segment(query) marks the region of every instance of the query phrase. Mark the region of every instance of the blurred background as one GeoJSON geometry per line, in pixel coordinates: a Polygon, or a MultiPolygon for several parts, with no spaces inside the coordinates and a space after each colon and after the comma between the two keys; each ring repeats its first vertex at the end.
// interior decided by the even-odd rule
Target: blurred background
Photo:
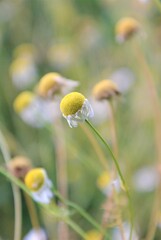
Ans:
{"type": "MultiPolygon", "coordinates": [[[[157,156],[155,137],[155,123],[153,111],[154,107],[147,85],[147,76],[144,67],[138,59],[137,44],[141,46],[147,64],[151,72],[159,97],[161,93],[160,75],[161,71],[160,65],[161,57],[161,14],[157,1],[135,0],[67,0],[0,0],[0,127],[6,139],[12,157],[19,155],[25,155],[31,160],[34,167],[44,167],[53,183],[57,184],[55,156],[55,146],[52,141],[57,142],[56,136],[45,128],[38,128],[25,123],[13,109],[13,102],[17,95],[24,91],[34,91],[36,85],[42,76],[49,72],[57,72],[66,78],[79,81],[80,85],[77,90],[85,95],[93,105],[95,116],[92,122],[106,140],[110,142],[111,137],[110,128],[110,116],[108,105],[94,105],[92,97],[92,90],[96,83],[103,79],[109,79],[114,80],[120,89],[122,95],[115,100],[115,120],[117,132],[119,155],[118,160],[131,192],[135,218],[135,229],[137,233],[138,239],[145,239],[147,234],[151,218],[151,213],[154,206],[156,191],[159,187],[159,173],[160,167],[157,156]],[[124,17],[133,17],[140,23],[140,30],[138,34],[122,44],[116,41],[115,27],[118,20],[124,17]],[[21,54],[29,54],[28,62],[18,61],[19,50],[16,49],[23,44],[29,46],[21,48],[21,54]]],[[[99,177],[104,170],[100,163],[93,147],[81,127],[71,129],[63,118],[63,132],[67,154],[68,198],[82,207],[101,224],[102,219],[103,207],[107,197],[97,183],[99,177]]],[[[0,239],[7,240],[13,240],[14,212],[11,185],[4,177],[0,176],[0,239]]],[[[56,230],[56,220],[37,208],[42,227],[48,232],[49,239],[57,239],[56,230]]],[[[26,205],[22,194],[23,208],[23,220],[22,237],[32,228],[26,205]]],[[[85,232],[91,231],[91,226],[77,214],[74,219],[85,232]]],[[[153,239],[161,239],[161,218],[158,217],[155,235],[153,239]]],[[[123,222],[129,221],[126,206],[122,214],[123,222]]],[[[101,144],[102,151],[106,155],[109,166],[111,165],[111,158],[101,144]]],[[[115,226],[109,229],[110,239],[120,239],[112,237],[115,226]]],[[[81,239],[78,235],[71,231],[71,239],[81,239]]],[[[120,201],[126,202],[125,194],[120,195],[120,201]]],[[[4,165],[2,154],[0,155],[1,164],[4,165]]],[[[161,212],[161,205],[158,209],[158,216],[161,212]]],[[[53,121],[52,125],[57,124],[53,121]]]]}

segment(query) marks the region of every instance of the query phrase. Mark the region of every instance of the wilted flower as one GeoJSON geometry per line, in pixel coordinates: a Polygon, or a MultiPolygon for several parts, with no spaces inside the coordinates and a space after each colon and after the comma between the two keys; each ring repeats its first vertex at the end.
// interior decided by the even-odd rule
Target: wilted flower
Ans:
{"type": "Polygon", "coordinates": [[[138,32],[140,26],[138,22],[138,21],[133,18],[129,17],[126,17],[121,19],[117,22],[115,30],[116,32],[116,37],[117,41],[121,43],[128,39],[137,32],[138,32]]]}
{"type": "Polygon", "coordinates": [[[29,189],[32,193],[32,196],[35,201],[40,202],[45,204],[49,204],[53,196],[53,194],[51,190],[52,186],[52,183],[48,177],[46,172],[45,169],[41,168],[37,168],[30,170],[25,177],[25,184],[29,189]]]}
{"type": "Polygon", "coordinates": [[[19,114],[23,121],[32,126],[32,127],[36,127],[39,128],[45,126],[46,124],[50,124],[54,122],[54,120],[60,117],[60,112],[59,105],[57,101],[52,101],[43,99],[39,97],[33,93],[28,91],[25,91],[20,94],[17,97],[14,102],[14,107],[15,111],[19,114]]]}
{"type": "Polygon", "coordinates": [[[103,80],[101,81],[95,85],[92,92],[93,96],[95,99],[100,101],[103,100],[111,99],[113,96],[121,94],[120,93],[118,89],[116,84],[110,80],[103,80]]]}
{"type": "Polygon", "coordinates": [[[22,156],[17,156],[13,158],[12,158],[7,165],[8,170],[12,173],[11,174],[20,179],[24,179],[24,178],[27,173],[32,167],[30,160],[26,157],[22,156]]]}
{"type": "Polygon", "coordinates": [[[10,67],[10,72],[11,78],[13,82],[14,85],[19,89],[24,89],[26,88],[35,82],[37,78],[37,71],[36,67],[34,63],[31,59],[21,57],[17,57],[12,63],[10,67]]]}
{"type": "Polygon", "coordinates": [[[37,93],[42,97],[48,98],[51,97],[56,94],[66,94],[79,85],[80,84],[76,81],[70,80],[63,77],[58,73],[54,72],[53,72],[45,75],[41,78],[37,87],[37,93]]]}
{"type": "Polygon", "coordinates": [[[93,230],[88,231],[86,235],[86,240],[102,240],[102,236],[103,237],[101,233],[96,230],[93,229],[93,230]]]}
{"type": "Polygon", "coordinates": [[[60,104],[60,109],[62,113],[64,118],[66,118],[67,121],[70,127],[76,127],[78,126],[78,122],[83,122],[87,119],[93,117],[93,109],[92,109],[90,104],[86,98],[80,93],[76,92],[72,92],[72,93],[67,94],[62,100],[60,104]]]}
{"type": "Polygon", "coordinates": [[[119,178],[112,179],[112,177],[110,173],[106,171],[104,172],[98,177],[97,181],[97,185],[102,192],[106,195],[109,196],[114,189],[116,192],[120,192],[121,188],[121,182],[119,178]]]}
{"type": "Polygon", "coordinates": [[[46,233],[43,229],[39,228],[41,229],[34,229],[30,230],[27,234],[23,239],[24,240],[47,240],[48,239],[46,233]]]}

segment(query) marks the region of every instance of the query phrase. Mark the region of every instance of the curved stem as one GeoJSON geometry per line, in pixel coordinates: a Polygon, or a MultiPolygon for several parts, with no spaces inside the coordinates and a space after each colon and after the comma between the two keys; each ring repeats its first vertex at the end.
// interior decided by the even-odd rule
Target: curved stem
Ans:
{"type": "MultiPolygon", "coordinates": [[[[53,140],[55,145],[56,157],[56,172],[58,187],[59,191],[64,198],[68,198],[68,190],[67,163],[67,158],[64,133],[62,124],[61,119],[57,119],[57,122],[55,123],[52,135],[53,135],[53,140]],[[55,136],[54,134],[55,132],[55,136]]],[[[68,240],[69,238],[69,230],[66,224],[59,222],[58,225],[58,240],[65,239],[63,240],[68,240]]]]}
{"type": "Polygon", "coordinates": [[[89,126],[95,133],[100,139],[105,146],[109,152],[113,160],[119,175],[123,185],[126,191],[129,202],[129,207],[130,217],[131,223],[130,240],[132,239],[133,220],[133,212],[131,200],[130,196],[129,191],[124,178],[118,163],[117,160],[114,155],[111,149],[107,143],[100,134],[88,120],[85,120],[86,122],[89,126]]]}
{"type": "MultiPolygon", "coordinates": [[[[14,229],[14,240],[21,240],[21,235],[22,221],[22,217],[21,208],[22,210],[21,201],[21,197],[19,188],[13,183],[11,183],[13,193],[14,203],[15,216],[14,229]]],[[[4,160],[6,164],[6,166],[9,162],[11,158],[9,152],[8,147],[6,143],[5,139],[1,131],[0,132],[0,147],[4,160]]]]}
{"type": "Polygon", "coordinates": [[[90,224],[94,226],[92,227],[94,227],[102,233],[106,235],[108,235],[105,232],[105,231],[95,220],[80,207],[76,204],[70,201],[65,199],[55,190],[54,191],[55,195],[63,202],[70,207],[72,207],[74,209],[82,216],[90,223],[92,223],[90,224]]]}
{"type": "Polygon", "coordinates": [[[101,149],[96,140],[93,136],[89,130],[85,125],[81,124],[80,125],[82,129],[85,133],[93,147],[93,148],[97,155],[102,165],[102,167],[103,167],[108,170],[109,169],[107,161],[105,156],[104,155],[103,151],[101,149]]]}
{"type": "MultiPolygon", "coordinates": [[[[58,211],[55,212],[52,210],[50,205],[45,205],[40,203],[36,203],[49,213],[55,215],[58,219],[58,217],[64,221],[66,223],[81,236],[84,238],[82,239],[86,239],[86,235],[85,233],[77,224],[67,217],[66,216],[64,217],[60,215],[58,215],[58,211]]],[[[26,193],[30,195],[31,197],[31,193],[23,183],[15,177],[7,172],[1,166],[0,168],[0,173],[12,182],[14,183],[26,193]]],[[[55,195],[59,196],[60,199],[66,203],[64,199],[63,199],[59,193],[55,192],[55,195]]]]}
{"type": "MultiPolygon", "coordinates": [[[[138,60],[144,72],[146,79],[152,107],[153,113],[155,132],[155,141],[157,157],[158,164],[161,164],[161,150],[160,146],[161,140],[161,116],[160,103],[158,95],[153,77],[153,75],[150,67],[147,62],[142,49],[140,45],[136,41],[135,43],[135,51],[137,55],[138,60]]],[[[160,200],[159,202],[160,196],[161,194],[159,189],[161,185],[159,185],[157,191],[156,189],[156,194],[155,198],[154,205],[151,215],[150,222],[147,235],[145,240],[150,240],[154,237],[157,225],[158,219],[156,219],[158,215],[158,210],[160,206],[160,200]]]]}

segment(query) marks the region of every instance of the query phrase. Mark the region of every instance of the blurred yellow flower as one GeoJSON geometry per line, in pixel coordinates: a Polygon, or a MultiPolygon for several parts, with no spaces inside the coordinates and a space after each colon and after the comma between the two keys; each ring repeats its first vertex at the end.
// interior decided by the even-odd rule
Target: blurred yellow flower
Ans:
{"type": "Polygon", "coordinates": [[[87,232],[86,240],[102,240],[102,236],[103,237],[101,233],[96,230],[91,230],[87,232]]]}
{"type": "Polygon", "coordinates": [[[87,119],[93,117],[93,110],[87,99],[80,93],[76,92],[72,92],[72,93],[67,94],[62,100],[60,104],[60,109],[64,117],[67,121],[70,127],[76,127],[78,126],[78,122],[84,122],[86,118],[87,119]]]}
{"type": "Polygon", "coordinates": [[[26,175],[24,180],[26,185],[32,193],[32,196],[34,200],[42,203],[48,204],[53,196],[53,194],[51,190],[52,184],[50,180],[48,179],[47,174],[45,170],[46,169],[40,168],[37,168],[30,170],[26,175]]]}
{"type": "Polygon", "coordinates": [[[15,58],[19,58],[19,57],[23,58],[21,57],[27,58],[31,58],[29,57],[33,58],[35,56],[36,52],[36,50],[33,44],[29,43],[25,43],[18,45],[14,50],[13,55],[15,58]]]}
{"type": "Polygon", "coordinates": [[[117,22],[115,30],[116,34],[116,38],[120,43],[123,42],[128,39],[133,35],[139,30],[140,26],[138,22],[138,21],[131,17],[126,17],[121,19],[117,22]]]}
{"type": "Polygon", "coordinates": [[[92,92],[93,96],[96,100],[102,100],[106,99],[106,100],[111,98],[112,97],[116,95],[119,95],[120,93],[118,89],[116,84],[110,80],[103,80],[101,81],[95,85],[92,92]]]}
{"type": "Polygon", "coordinates": [[[27,107],[32,101],[34,97],[34,94],[32,92],[28,91],[23,91],[25,92],[20,93],[16,98],[14,101],[13,105],[15,112],[19,113],[23,111],[23,109],[27,107]]]}
{"type": "Polygon", "coordinates": [[[109,172],[106,171],[104,172],[98,177],[97,182],[97,186],[101,189],[105,188],[108,184],[109,186],[109,184],[111,180],[111,176],[109,172]]]}
{"type": "Polygon", "coordinates": [[[78,86],[80,84],[76,81],[70,80],[63,77],[58,73],[54,72],[52,72],[43,76],[40,80],[37,86],[37,92],[40,96],[45,97],[51,97],[55,94],[65,94],[72,90],[74,88],[78,86]]]}

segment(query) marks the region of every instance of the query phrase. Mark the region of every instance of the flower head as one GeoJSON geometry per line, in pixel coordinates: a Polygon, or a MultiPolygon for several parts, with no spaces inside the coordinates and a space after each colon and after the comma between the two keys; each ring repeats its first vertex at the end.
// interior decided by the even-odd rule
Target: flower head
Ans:
{"type": "Polygon", "coordinates": [[[60,104],[60,109],[62,113],[64,118],[66,118],[67,121],[70,127],[76,127],[78,126],[78,122],[83,122],[87,119],[93,117],[93,110],[87,99],[80,93],[76,92],[72,92],[72,93],[67,94],[62,100],[60,104]]]}
{"type": "Polygon", "coordinates": [[[17,156],[12,159],[11,160],[7,165],[8,170],[16,177],[21,179],[25,179],[24,178],[27,173],[32,167],[31,163],[29,159],[23,156],[17,156]]]}
{"type": "Polygon", "coordinates": [[[86,240],[101,240],[103,236],[102,235],[101,233],[96,230],[91,230],[87,232],[86,236],[86,240]]]}
{"type": "Polygon", "coordinates": [[[32,101],[34,97],[34,94],[32,92],[28,91],[23,91],[25,92],[20,93],[16,98],[14,101],[13,105],[15,112],[19,113],[23,111],[27,106],[29,106],[32,101]]]}
{"type": "Polygon", "coordinates": [[[15,111],[19,114],[23,121],[32,126],[33,127],[39,128],[45,126],[46,124],[50,124],[61,115],[59,107],[59,103],[56,101],[52,101],[47,99],[43,99],[32,92],[26,91],[18,95],[13,104],[15,111]]]}
{"type": "Polygon", "coordinates": [[[34,63],[31,58],[17,57],[11,64],[10,69],[10,73],[12,81],[16,88],[20,89],[24,89],[29,86],[33,83],[34,83],[37,78],[37,71],[36,67],[34,63]]]}
{"type": "Polygon", "coordinates": [[[115,30],[116,32],[116,37],[117,41],[121,43],[128,39],[137,32],[138,32],[140,26],[139,25],[138,21],[133,18],[129,17],[126,17],[121,19],[117,22],[115,30]]]}
{"type": "Polygon", "coordinates": [[[119,179],[120,178],[115,178],[113,181],[111,174],[108,172],[107,171],[103,172],[98,178],[97,181],[97,185],[102,192],[106,195],[110,195],[113,190],[114,189],[116,190],[114,191],[120,192],[121,187],[121,183],[119,179]]]}
{"type": "Polygon", "coordinates": [[[45,75],[41,78],[37,87],[37,92],[41,97],[45,97],[46,98],[51,97],[56,94],[65,94],[72,90],[74,88],[78,86],[79,85],[77,81],[70,80],[63,77],[58,73],[54,72],[53,72],[45,75]]]}
{"type": "Polygon", "coordinates": [[[34,58],[36,54],[36,50],[33,44],[28,43],[24,43],[19,45],[14,49],[14,55],[13,53],[14,57],[18,58],[17,57],[32,59],[34,58]]]}
{"type": "Polygon", "coordinates": [[[104,100],[111,99],[113,96],[121,94],[120,93],[118,89],[116,84],[110,80],[103,80],[101,81],[94,86],[93,91],[93,95],[96,100],[101,100],[99,101],[104,100]]]}
{"type": "Polygon", "coordinates": [[[52,184],[53,183],[49,180],[46,172],[45,169],[41,168],[37,168],[30,170],[25,177],[25,185],[31,190],[33,198],[35,201],[40,202],[46,204],[50,203],[51,199],[53,196],[53,194],[51,190],[52,184]]]}

